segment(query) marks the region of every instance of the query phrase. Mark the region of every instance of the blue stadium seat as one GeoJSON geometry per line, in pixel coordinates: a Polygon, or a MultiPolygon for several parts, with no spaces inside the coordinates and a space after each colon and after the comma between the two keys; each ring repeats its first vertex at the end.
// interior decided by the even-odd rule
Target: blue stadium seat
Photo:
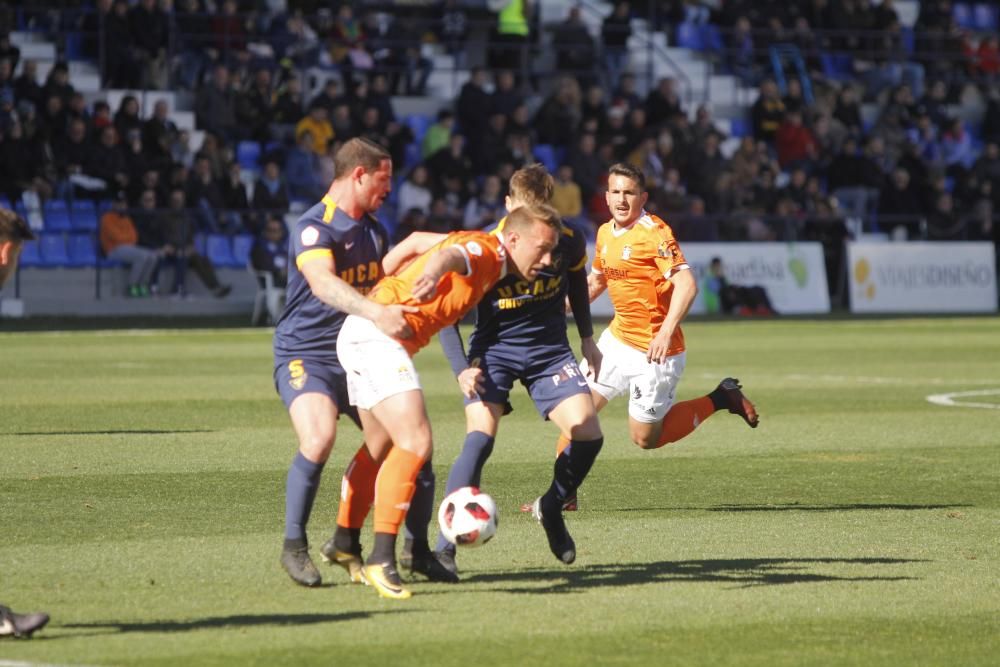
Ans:
{"type": "Polygon", "coordinates": [[[232,254],[235,261],[239,266],[246,266],[249,262],[250,254],[254,241],[254,236],[247,234],[240,234],[233,237],[232,244],[232,254]]]}
{"type": "Polygon", "coordinates": [[[962,28],[970,29],[974,28],[974,20],[972,8],[970,4],[958,2],[952,6],[952,17],[958,26],[962,28]]]}
{"type": "Polygon", "coordinates": [[[914,28],[902,26],[900,35],[902,44],[906,54],[912,56],[915,51],[915,33],[914,28]]]}
{"type": "Polygon", "coordinates": [[[820,59],[824,74],[829,79],[840,81],[848,80],[852,77],[853,69],[853,61],[852,56],[848,53],[834,53],[820,52],[820,59]]]}
{"type": "Polygon", "coordinates": [[[411,142],[406,146],[404,154],[404,169],[408,171],[417,165],[422,161],[422,154],[420,145],[416,142],[411,142]]]}
{"type": "Polygon", "coordinates": [[[44,229],[47,231],[68,231],[72,229],[72,225],[69,210],[65,201],[58,199],[54,199],[46,202],[43,207],[44,229]]]}
{"type": "Polygon", "coordinates": [[[977,30],[985,32],[996,32],[998,28],[998,8],[993,4],[980,2],[975,5],[973,11],[973,27],[977,30]]]}
{"type": "Polygon", "coordinates": [[[749,120],[744,117],[731,118],[731,136],[737,138],[741,138],[752,135],[752,126],[749,120]]]}
{"type": "Polygon", "coordinates": [[[725,53],[725,47],[720,30],[717,26],[710,24],[704,24],[701,28],[701,39],[703,49],[721,55],[725,53]]]}
{"type": "Polygon", "coordinates": [[[533,154],[536,159],[543,164],[550,173],[554,174],[558,168],[560,160],[558,151],[555,146],[547,144],[539,144],[533,147],[533,154]]]}
{"type": "Polygon", "coordinates": [[[67,252],[69,260],[69,265],[80,267],[91,267],[96,266],[98,262],[98,258],[96,238],[92,233],[76,233],[69,235],[67,252]]]}
{"type": "Polygon", "coordinates": [[[70,260],[67,249],[66,239],[65,234],[61,233],[44,233],[40,235],[39,239],[41,262],[41,266],[46,267],[66,266],[70,265],[70,260]]]}
{"type": "Polygon", "coordinates": [[[423,140],[424,135],[428,129],[435,121],[431,116],[424,114],[409,114],[403,117],[403,123],[407,125],[413,133],[415,141],[419,143],[423,140]]]}
{"type": "Polygon", "coordinates": [[[24,243],[19,259],[19,266],[28,267],[36,267],[41,266],[43,262],[40,253],[40,245],[38,240],[31,240],[24,243]]]}
{"type": "Polygon", "coordinates": [[[91,231],[96,231],[98,228],[98,217],[94,202],[87,200],[75,200],[71,206],[71,222],[74,230],[91,231]]]}
{"type": "Polygon", "coordinates": [[[233,255],[232,248],[229,237],[222,234],[209,234],[206,239],[206,255],[216,267],[235,267],[240,266],[236,261],[233,255]]]}
{"type": "Polygon", "coordinates": [[[676,46],[683,48],[688,48],[698,51],[704,50],[704,45],[702,39],[702,32],[699,26],[695,24],[685,22],[678,25],[676,29],[676,46]]]}
{"type": "Polygon", "coordinates": [[[4,208],[9,210],[13,210],[13,206],[6,196],[0,194],[0,208],[4,208]]]}
{"type": "Polygon", "coordinates": [[[260,170],[259,160],[261,156],[261,146],[259,142],[253,141],[240,141],[237,146],[236,155],[236,159],[242,169],[255,172],[260,170]]]}

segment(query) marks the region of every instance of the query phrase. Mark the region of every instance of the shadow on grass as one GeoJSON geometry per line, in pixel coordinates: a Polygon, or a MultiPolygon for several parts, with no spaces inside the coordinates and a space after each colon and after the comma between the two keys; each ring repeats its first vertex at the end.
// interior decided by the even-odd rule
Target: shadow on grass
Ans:
{"type": "Polygon", "coordinates": [[[90,633],[72,635],[73,637],[137,632],[148,633],[168,633],[185,632],[206,629],[238,628],[244,627],[304,625],[352,621],[371,617],[374,613],[358,611],[335,614],[276,614],[240,615],[213,617],[183,621],[172,621],[166,620],[130,623],[126,622],[107,621],[63,624],[59,627],[71,629],[85,629],[99,631],[90,633]]]}
{"type": "Polygon", "coordinates": [[[824,512],[892,510],[899,511],[930,510],[973,507],[971,504],[915,504],[879,503],[812,504],[788,503],[786,504],[727,504],[699,507],[692,506],[686,507],[641,507],[593,509],[587,507],[588,511],[623,512],[676,511],[744,512],[768,512],[791,511],[824,512]]]}
{"type": "Polygon", "coordinates": [[[145,435],[166,434],[209,433],[214,431],[207,429],[179,429],[163,430],[141,429],[121,429],[117,430],[99,430],[77,431],[49,431],[17,432],[10,434],[17,436],[39,436],[62,435],[101,435],[124,434],[141,434],[145,435]]]}
{"type": "Polygon", "coordinates": [[[771,558],[767,559],[735,559],[668,561],[628,564],[601,564],[563,569],[531,569],[475,575],[464,580],[471,583],[510,582],[537,582],[537,586],[513,586],[494,589],[510,593],[528,593],[577,592],[596,587],[614,587],[668,582],[721,583],[735,584],[737,588],[771,585],[836,582],[884,582],[916,580],[916,577],[860,573],[856,575],[840,574],[824,574],[819,570],[825,565],[877,568],[927,561],[890,558],[771,558]]]}

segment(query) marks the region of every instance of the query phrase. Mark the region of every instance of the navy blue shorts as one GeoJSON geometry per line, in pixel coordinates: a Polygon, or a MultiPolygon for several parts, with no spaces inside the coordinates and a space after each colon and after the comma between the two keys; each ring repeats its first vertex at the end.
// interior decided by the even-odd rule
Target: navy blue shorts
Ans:
{"type": "Polygon", "coordinates": [[[528,391],[542,417],[547,419],[550,412],[565,399],[578,394],[590,395],[589,385],[580,370],[571,349],[567,346],[549,346],[528,348],[501,344],[485,349],[470,349],[468,356],[470,360],[479,358],[479,366],[483,371],[484,390],[479,399],[465,399],[466,404],[479,400],[507,406],[504,415],[510,411],[508,399],[515,380],[519,380],[528,391]]]}
{"type": "Polygon", "coordinates": [[[293,401],[301,394],[314,392],[328,396],[337,407],[339,414],[346,415],[361,429],[361,425],[357,410],[349,401],[345,371],[338,363],[306,359],[295,359],[276,364],[274,372],[275,387],[286,407],[290,408],[293,401]]]}

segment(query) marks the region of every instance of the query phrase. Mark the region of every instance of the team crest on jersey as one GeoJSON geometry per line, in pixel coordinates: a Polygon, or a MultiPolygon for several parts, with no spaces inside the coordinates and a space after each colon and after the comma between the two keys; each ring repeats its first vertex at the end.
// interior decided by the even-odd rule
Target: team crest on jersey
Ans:
{"type": "Polygon", "coordinates": [[[470,254],[474,256],[481,256],[483,252],[482,247],[475,241],[470,241],[465,244],[465,247],[470,254]]]}
{"type": "Polygon", "coordinates": [[[402,365],[397,368],[398,379],[401,381],[413,381],[413,376],[411,370],[408,366],[402,365]]]}
{"type": "Polygon", "coordinates": [[[630,259],[631,254],[632,250],[630,245],[625,245],[622,249],[621,259],[626,260],[630,259]]]}
{"type": "Polygon", "coordinates": [[[633,389],[633,399],[638,400],[642,398],[642,393],[639,387],[635,386],[633,389]]]}
{"type": "Polygon", "coordinates": [[[303,246],[312,246],[319,240],[319,230],[312,226],[309,226],[302,230],[300,237],[303,246]]]}

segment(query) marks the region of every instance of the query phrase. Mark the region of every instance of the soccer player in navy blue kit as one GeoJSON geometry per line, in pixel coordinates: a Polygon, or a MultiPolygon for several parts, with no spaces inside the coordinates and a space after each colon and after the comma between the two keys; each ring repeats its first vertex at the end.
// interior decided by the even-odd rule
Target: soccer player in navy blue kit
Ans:
{"type": "MultiPolygon", "coordinates": [[[[591,368],[600,368],[601,356],[594,342],[586,280],[586,243],[583,233],[565,224],[551,264],[530,282],[512,275],[499,282],[480,302],[466,362],[460,338],[454,329],[442,331],[440,335],[466,401],[467,434],[462,451],[450,470],[445,492],[480,483],[482,469],[493,448],[501,416],[510,411],[508,400],[514,382],[518,380],[526,387],[542,417],[555,423],[569,443],[557,457],[552,485],[539,501],[536,514],[545,530],[552,553],[567,565],[575,560],[575,545],[562,519],[563,504],[572,497],[588,473],[603,444],[603,437],[586,378],[581,372],[568,340],[564,302],[568,296],[582,345],[582,353],[591,368]]],[[[509,211],[526,204],[546,203],[552,196],[553,179],[539,163],[519,170],[512,176],[506,205],[509,211]]],[[[438,561],[455,571],[455,546],[438,537],[438,561]]]]}
{"type": "MultiPolygon", "coordinates": [[[[309,555],[306,527],[320,481],[322,470],[334,444],[338,415],[345,412],[360,427],[356,411],[348,403],[345,374],[336,354],[337,335],[348,314],[366,317],[388,336],[407,337],[410,331],[402,315],[413,308],[395,305],[384,306],[364,297],[383,275],[381,261],[386,252],[387,236],[372,215],[381,205],[391,189],[392,167],[391,157],[381,146],[359,137],[346,142],[334,156],[335,178],[325,196],[298,219],[290,233],[286,306],[277,323],[274,338],[274,382],[277,390],[287,408],[300,445],[287,475],[285,538],[280,562],[294,581],[305,586],[318,586],[322,579],[309,555]]],[[[356,579],[360,564],[344,553],[337,561],[356,579]]]]}

